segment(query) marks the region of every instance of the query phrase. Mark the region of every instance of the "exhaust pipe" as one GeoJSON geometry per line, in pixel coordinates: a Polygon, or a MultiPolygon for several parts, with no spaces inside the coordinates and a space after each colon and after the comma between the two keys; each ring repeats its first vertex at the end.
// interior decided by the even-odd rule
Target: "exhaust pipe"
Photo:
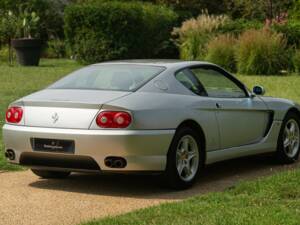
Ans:
{"type": "Polygon", "coordinates": [[[109,157],[105,158],[105,162],[104,160],[106,166],[110,168],[125,168],[127,164],[126,160],[124,158],[120,157],[109,157]]]}
{"type": "Polygon", "coordinates": [[[15,158],[15,153],[12,149],[8,149],[7,151],[6,149],[5,156],[6,158],[10,160],[15,160],[16,156],[15,158]]]}
{"type": "Polygon", "coordinates": [[[123,168],[124,166],[123,160],[118,159],[114,161],[113,166],[115,168],[123,168]]]}
{"type": "Polygon", "coordinates": [[[106,158],[105,161],[105,165],[108,167],[112,167],[113,163],[111,158],[106,158]]]}

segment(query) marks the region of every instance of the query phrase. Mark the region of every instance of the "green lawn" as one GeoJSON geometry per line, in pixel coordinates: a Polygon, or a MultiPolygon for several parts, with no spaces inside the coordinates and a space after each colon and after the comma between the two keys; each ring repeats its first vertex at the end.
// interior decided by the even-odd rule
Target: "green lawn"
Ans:
{"type": "MultiPolygon", "coordinates": [[[[5,119],[5,112],[8,105],[15,100],[21,97],[38,90],[43,88],[50,84],[54,81],[74,70],[80,67],[78,64],[73,61],[69,60],[42,60],[40,67],[25,67],[15,66],[11,67],[6,65],[5,63],[0,64],[0,127],[2,127],[4,123],[5,119]]],[[[0,136],[0,170],[12,170],[21,169],[18,167],[7,164],[3,154],[3,150],[2,133],[0,136]]]]}
{"type": "Polygon", "coordinates": [[[81,225],[125,225],[129,224],[150,225],[190,225],[194,224],[209,225],[300,225],[300,169],[291,171],[281,173],[255,181],[247,182],[243,182],[238,185],[223,192],[209,194],[192,198],[178,203],[170,203],[148,208],[119,216],[96,221],[89,222],[81,225]]]}
{"type": "MultiPolygon", "coordinates": [[[[4,124],[5,111],[9,103],[23,96],[45,87],[61,77],[80,67],[79,63],[69,60],[41,60],[41,67],[24,67],[16,66],[10,67],[3,63],[0,66],[0,95],[1,99],[0,104],[0,128],[4,124]]],[[[255,84],[259,84],[265,86],[268,95],[270,95],[292,99],[300,103],[300,76],[241,76],[240,74],[239,78],[252,88],[255,84]]],[[[11,166],[7,164],[3,156],[3,151],[2,134],[0,137],[0,170],[10,170],[19,169],[19,167],[11,166]]]]}

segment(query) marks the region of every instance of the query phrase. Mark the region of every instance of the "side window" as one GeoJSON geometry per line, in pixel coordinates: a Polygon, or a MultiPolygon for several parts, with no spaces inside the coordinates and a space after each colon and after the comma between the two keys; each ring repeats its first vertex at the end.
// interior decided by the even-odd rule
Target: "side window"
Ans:
{"type": "Polygon", "coordinates": [[[200,68],[195,68],[190,70],[194,74],[204,87],[208,95],[208,96],[212,97],[225,98],[239,98],[246,97],[246,95],[245,91],[238,86],[238,85],[221,73],[217,71],[212,69],[200,68]]]}
{"type": "Polygon", "coordinates": [[[198,95],[205,96],[207,96],[207,94],[201,83],[198,80],[193,73],[192,73],[188,70],[186,69],[176,73],[175,77],[181,84],[194,93],[198,95]]]}

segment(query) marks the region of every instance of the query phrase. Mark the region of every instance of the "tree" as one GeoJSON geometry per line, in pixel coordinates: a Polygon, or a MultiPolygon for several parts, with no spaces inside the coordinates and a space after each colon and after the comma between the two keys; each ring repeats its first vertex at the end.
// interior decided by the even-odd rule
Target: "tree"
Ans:
{"type": "Polygon", "coordinates": [[[1,12],[0,29],[0,42],[3,43],[7,43],[9,50],[9,54],[8,58],[9,64],[11,64],[13,59],[12,58],[11,39],[14,38],[17,32],[18,28],[18,20],[16,16],[14,15],[12,11],[8,11],[6,12],[1,12]]]}
{"type": "Polygon", "coordinates": [[[236,18],[256,19],[261,20],[269,19],[271,20],[277,16],[284,12],[287,12],[290,7],[294,4],[296,0],[256,0],[254,4],[252,0],[226,0],[225,5],[226,3],[228,12],[231,12],[232,18],[236,18]]]}

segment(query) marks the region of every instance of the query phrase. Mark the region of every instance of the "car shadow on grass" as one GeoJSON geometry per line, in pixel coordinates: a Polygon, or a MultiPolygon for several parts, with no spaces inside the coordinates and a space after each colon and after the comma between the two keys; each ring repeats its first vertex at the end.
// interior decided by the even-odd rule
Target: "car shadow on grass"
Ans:
{"type": "Polygon", "coordinates": [[[109,175],[99,174],[84,174],[74,173],[67,179],[61,180],[57,179],[51,180],[43,179],[39,179],[29,184],[32,187],[42,189],[46,189],[80,193],[95,195],[129,197],[135,198],[150,199],[181,200],[196,195],[214,192],[222,191],[228,188],[231,188],[239,182],[245,180],[252,180],[261,177],[273,174],[280,171],[300,167],[300,162],[292,165],[283,165],[275,164],[273,159],[269,156],[256,156],[254,157],[250,157],[231,160],[207,166],[193,187],[187,190],[180,191],[176,191],[168,189],[162,185],[162,181],[159,176],[149,175],[121,175],[113,174],[109,175]]]}

